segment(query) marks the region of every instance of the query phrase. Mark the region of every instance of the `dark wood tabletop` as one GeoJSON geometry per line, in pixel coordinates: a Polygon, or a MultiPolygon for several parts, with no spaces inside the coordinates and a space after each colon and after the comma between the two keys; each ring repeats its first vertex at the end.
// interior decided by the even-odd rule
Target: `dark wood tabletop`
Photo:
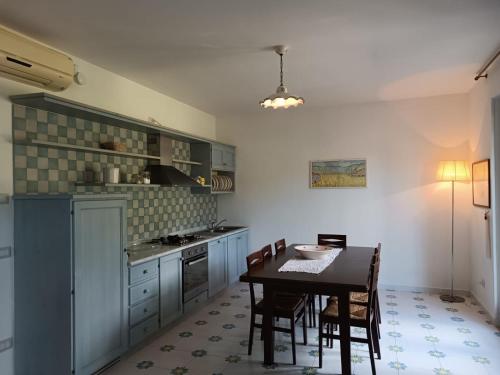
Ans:
{"type": "Polygon", "coordinates": [[[335,295],[339,297],[339,308],[341,345],[342,373],[351,375],[350,347],[349,306],[349,293],[355,291],[362,292],[368,289],[370,263],[374,252],[374,247],[361,247],[349,246],[343,249],[331,264],[319,274],[315,274],[299,272],[278,272],[279,268],[290,259],[298,255],[293,248],[299,244],[291,244],[283,254],[270,258],[260,265],[240,276],[240,281],[262,284],[264,293],[264,316],[263,320],[264,326],[263,330],[264,340],[264,364],[271,366],[274,362],[274,338],[272,312],[274,303],[275,291],[288,291],[327,295],[335,295]]]}
{"type": "Polygon", "coordinates": [[[350,246],[346,247],[324,271],[319,274],[315,274],[299,272],[279,272],[278,269],[290,259],[298,255],[293,248],[299,244],[293,244],[287,247],[286,252],[279,256],[271,258],[251,271],[240,276],[240,281],[245,282],[282,284],[283,282],[294,287],[307,285],[315,290],[322,289],[331,289],[337,291],[341,289],[347,289],[350,291],[358,291],[362,292],[367,290],[370,264],[374,249],[370,247],[358,247],[350,246]]]}

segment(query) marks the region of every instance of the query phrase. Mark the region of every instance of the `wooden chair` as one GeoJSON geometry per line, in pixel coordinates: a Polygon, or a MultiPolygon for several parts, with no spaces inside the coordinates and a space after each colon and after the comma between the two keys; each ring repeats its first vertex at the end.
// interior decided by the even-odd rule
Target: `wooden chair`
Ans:
{"type": "MultiPolygon", "coordinates": [[[[376,333],[377,327],[377,323],[375,315],[375,301],[378,281],[379,267],[380,261],[374,253],[370,270],[368,288],[368,305],[364,306],[356,304],[350,304],[350,310],[349,325],[357,327],[366,328],[367,338],[350,337],[352,342],[368,343],[372,372],[375,375],[376,371],[374,356],[374,352],[376,352],[379,360],[381,358],[379,341],[379,337],[376,333]]],[[[340,336],[333,333],[331,329],[327,327],[327,332],[323,331],[324,326],[331,327],[332,325],[341,323],[338,311],[338,301],[332,300],[324,310],[319,314],[319,367],[322,368],[323,346],[323,339],[335,339],[340,340],[340,336]]]]}
{"type": "MultiPolygon", "coordinates": [[[[316,318],[315,305],[314,301],[315,297],[313,294],[309,294],[305,297],[307,298],[306,304],[307,302],[308,312],[309,326],[312,327],[316,327],[316,318]]],[[[286,243],[285,239],[281,239],[277,241],[274,243],[276,257],[282,254],[286,251],[286,243]]]]}
{"type": "MultiPolygon", "coordinates": [[[[368,293],[358,292],[352,292],[350,295],[350,302],[353,303],[365,306],[367,306],[369,297],[368,293]]],[[[379,300],[378,293],[376,290],[375,301],[374,300],[375,305],[375,312],[377,320],[378,325],[382,324],[381,319],[379,300]]],[[[381,244],[379,243],[375,249],[374,254],[380,262],[381,244]]],[[[380,339],[380,330],[377,325],[377,333],[380,339]]]]}
{"type": "Polygon", "coordinates": [[[276,255],[278,255],[284,253],[286,249],[286,243],[285,239],[280,239],[274,243],[275,251],[276,255]]]}
{"type": "Polygon", "coordinates": [[[342,234],[318,234],[317,239],[318,245],[325,245],[337,248],[345,248],[347,245],[347,236],[342,234]]]}
{"type": "MultiPolygon", "coordinates": [[[[343,234],[318,234],[317,239],[318,245],[322,245],[329,246],[336,248],[345,248],[347,245],[347,236],[343,234]]],[[[319,295],[319,308],[321,312],[323,310],[322,303],[322,296],[319,295]]],[[[315,321],[313,326],[316,327],[315,321]]],[[[313,305],[315,305],[314,302],[313,301],[313,305]]]]}
{"type": "Polygon", "coordinates": [[[264,246],[261,250],[264,259],[271,258],[273,254],[272,253],[272,247],[269,243],[268,245],[264,246]]]}
{"type": "MultiPolygon", "coordinates": [[[[278,327],[273,327],[274,331],[282,332],[291,334],[293,363],[295,366],[296,362],[295,327],[296,322],[302,318],[304,345],[307,345],[307,332],[305,312],[305,305],[304,300],[301,296],[287,295],[275,295],[273,316],[277,318],[290,319],[290,328],[278,327]]],[[[262,323],[256,323],[255,319],[257,314],[263,316],[264,310],[263,300],[257,302],[255,298],[255,293],[253,283],[249,283],[250,287],[251,307],[251,312],[250,327],[248,351],[249,356],[252,352],[254,327],[262,329],[263,327],[262,323]]],[[[263,251],[259,250],[247,256],[247,267],[249,272],[258,267],[262,266],[264,260],[263,251]]]]}

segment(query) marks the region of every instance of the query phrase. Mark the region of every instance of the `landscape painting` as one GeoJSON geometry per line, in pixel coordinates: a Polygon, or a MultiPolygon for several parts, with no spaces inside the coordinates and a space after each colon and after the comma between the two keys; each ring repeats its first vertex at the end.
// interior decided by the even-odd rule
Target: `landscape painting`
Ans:
{"type": "Polygon", "coordinates": [[[310,170],[310,188],[355,188],[366,187],[367,185],[366,175],[367,165],[366,159],[346,159],[342,160],[311,161],[310,170]]]}
{"type": "Polygon", "coordinates": [[[472,170],[473,204],[474,205],[479,207],[490,208],[490,160],[488,159],[487,159],[472,163],[472,170]]]}

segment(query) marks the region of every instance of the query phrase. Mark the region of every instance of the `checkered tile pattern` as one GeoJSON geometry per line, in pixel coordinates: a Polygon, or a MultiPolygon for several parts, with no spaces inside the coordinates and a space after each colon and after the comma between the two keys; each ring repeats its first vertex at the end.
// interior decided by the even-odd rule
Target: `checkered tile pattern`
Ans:
{"type": "MultiPolygon", "coordinates": [[[[128,229],[129,241],[144,239],[203,225],[216,218],[216,197],[209,195],[192,195],[189,188],[146,187],[127,187],[75,186],[75,182],[84,181],[84,172],[90,170],[99,176],[105,167],[120,167],[121,181],[131,181],[133,175],[139,174],[147,165],[147,161],[142,159],[87,152],[28,145],[32,139],[97,148],[101,142],[118,142],[126,144],[128,153],[147,153],[147,134],[116,127],[13,104],[14,172],[14,189],[17,194],[30,193],[128,193],[128,229]]],[[[188,143],[172,140],[173,159],[190,160],[190,147],[188,143]]],[[[175,165],[185,173],[190,174],[190,165],[175,165]]],[[[152,155],[156,150],[149,150],[152,155]]]]}

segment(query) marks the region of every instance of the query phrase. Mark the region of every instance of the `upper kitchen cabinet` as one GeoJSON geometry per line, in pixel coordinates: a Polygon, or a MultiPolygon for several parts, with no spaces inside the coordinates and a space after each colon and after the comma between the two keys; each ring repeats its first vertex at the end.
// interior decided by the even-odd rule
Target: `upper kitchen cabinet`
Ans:
{"type": "Polygon", "coordinates": [[[119,357],[127,348],[127,258],[124,250],[126,246],[126,217],[127,211],[126,196],[118,195],[83,196],[65,195],[40,195],[36,196],[19,196],[14,199],[15,281],[15,361],[16,373],[29,375],[42,374],[68,374],[85,375],[94,373],[119,357]]]}
{"type": "Polygon", "coordinates": [[[235,146],[217,143],[212,143],[208,145],[198,144],[195,143],[191,145],[191,156],[193,160],[204,161],[197,165],[191,167],[191,177],[196,178],[199,176],[205,177],[206,182],[206,186],[198,186],[191,189],[192,193],[210,193],[214,194],[231,193],[235,192],[235,170],[236,166],[235,159],[235,146]]]}
{"type": "Polygon", "coordinates": [[[215,143],[212,143],[211,148],[211,165],[213,170],[224,171],[235,171],[235,147],[233,146],[215,143]]]}

